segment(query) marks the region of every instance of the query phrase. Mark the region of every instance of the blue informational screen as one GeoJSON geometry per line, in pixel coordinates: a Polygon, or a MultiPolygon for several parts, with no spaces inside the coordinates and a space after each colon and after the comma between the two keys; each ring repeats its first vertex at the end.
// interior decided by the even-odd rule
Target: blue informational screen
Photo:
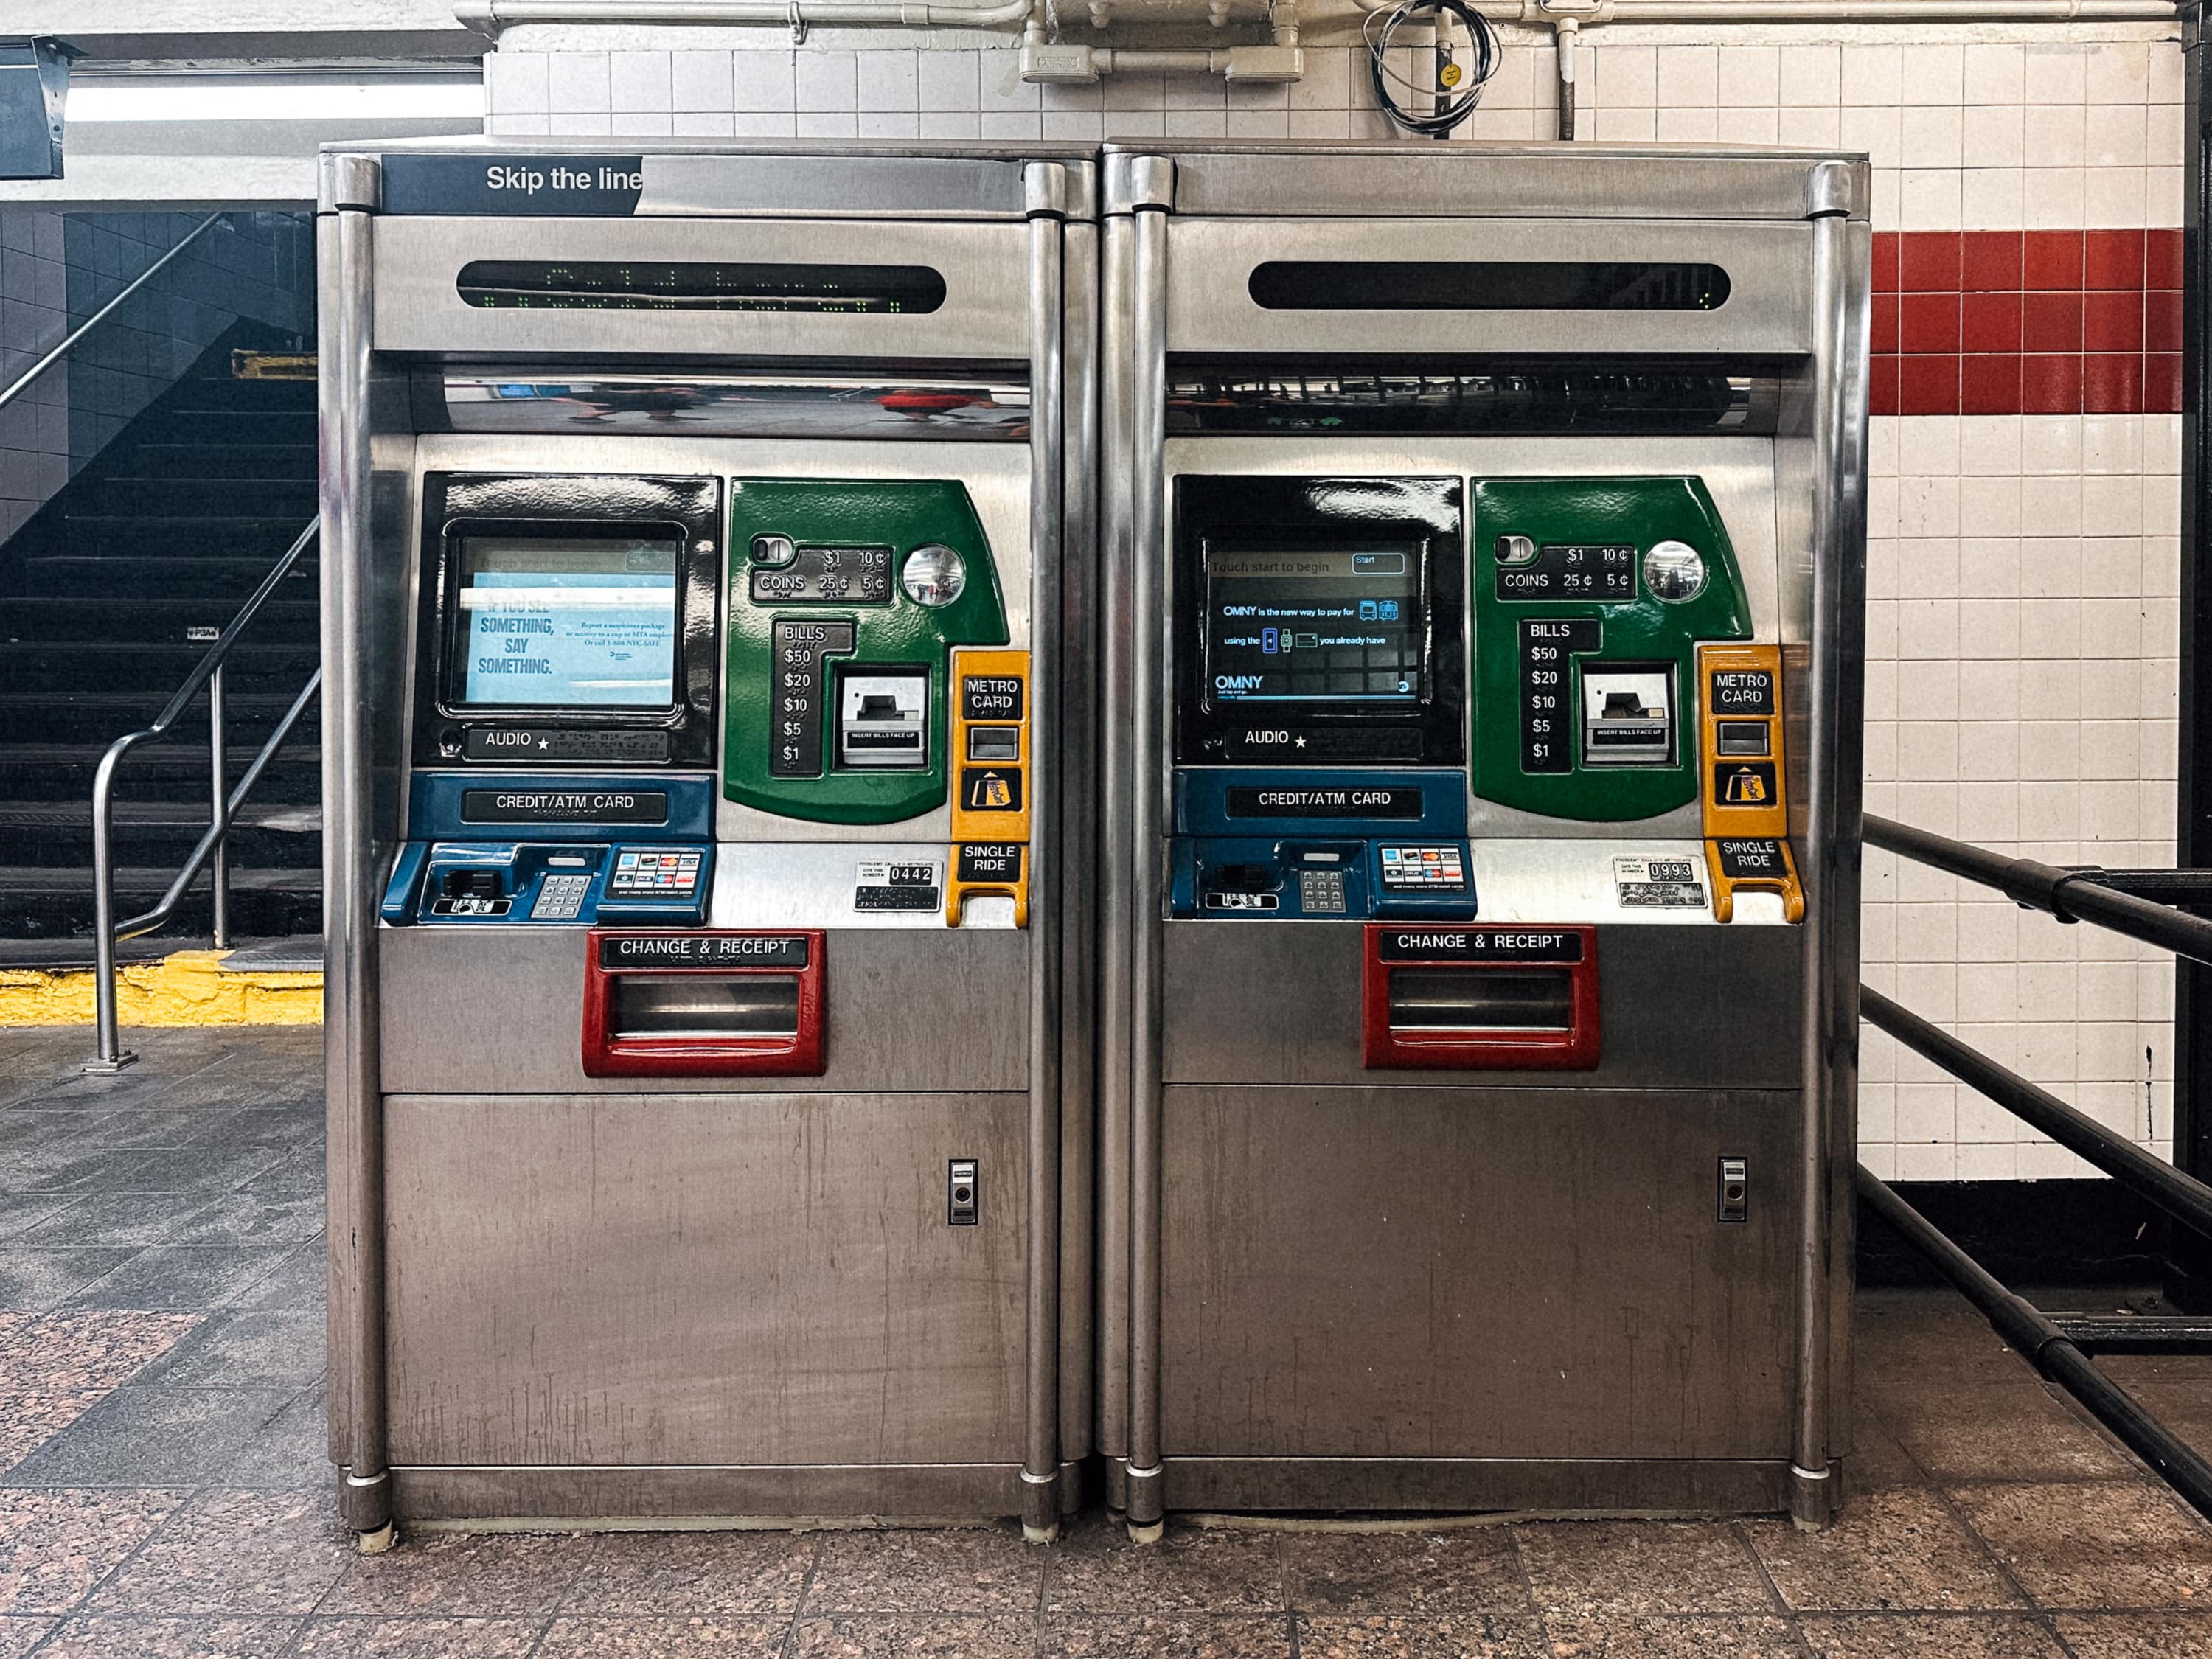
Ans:
{"type": "Polygon", "coordinates": [[[469,538],[462,544],[455,611],[456,677],[462,700],[466,705],[603,708],[666,707],[673,704],[678,617],[675,543],[624,539],[469,538]]]}
{"type": "Polygon", "coordinates": [[[1211,549],[1205,554],[1205,656],[1209,697],[1216,704],[1255,702],[1413,702],[1420,696],[1425,639],[1419,550],[1211,549]]]}

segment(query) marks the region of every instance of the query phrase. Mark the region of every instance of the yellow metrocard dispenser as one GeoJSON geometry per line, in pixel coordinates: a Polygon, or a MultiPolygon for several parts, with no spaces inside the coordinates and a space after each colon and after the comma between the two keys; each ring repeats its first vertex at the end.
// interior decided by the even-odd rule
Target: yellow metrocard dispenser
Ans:
{"type": "Polygon", "coordinates": [[[1771,645],[1709,645],[1699,647],[1702,818],[1716,920],[1725,924],[1733,919],[1735,893],[1740,890],[1772,891],[1781,896],[1786,921],[1796,924],[1804,917],[1804,898],[1788,841],[1780,647],[1771,645]]]}
{"type": "Polygon", "coordinates": [[[973,895],[1011,897],[1017,927],[1027,927],[1030,744],[1029,653],[1024,651],[963,649],[952,652],[954,791],[951,817],[953,861],[945,911],[948,925],[959,926],[964,900],[973,895]]]}

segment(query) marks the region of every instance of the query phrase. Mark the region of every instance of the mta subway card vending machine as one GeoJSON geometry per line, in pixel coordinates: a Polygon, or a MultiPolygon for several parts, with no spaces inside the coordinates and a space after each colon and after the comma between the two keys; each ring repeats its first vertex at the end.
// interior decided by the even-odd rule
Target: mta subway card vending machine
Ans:
{"type": "Polygon", "coordinates": [[[553,155],[478,141],[325,154],[322,212],[334,1455],[349,1523],[554,1518],[585,1526],[789,1516],[1018,1516],[1041,1534],[1073,1503],[1091,1419],[1086,883],[1061,888],[1061,857],[1086,858],[1087,703],[1094,164],[1084,153],[975,147],[921,155],[718,145],[553,155]]]}
{"type": "Polygon", "coordinates": [[[1811,155],[1475,145],[1109,147],[1104,167],[1103,477],[1129,481],[1105,505],[1108,653],[1106,786],[1107,890],[1102,984],[1100,1436],[1112,1498],[1141,1534],[1176,1510],[1784,1510],[1825,1521],[1845,1446],[1863,470],[1869,236],[1863,163],[1811,155]]]}

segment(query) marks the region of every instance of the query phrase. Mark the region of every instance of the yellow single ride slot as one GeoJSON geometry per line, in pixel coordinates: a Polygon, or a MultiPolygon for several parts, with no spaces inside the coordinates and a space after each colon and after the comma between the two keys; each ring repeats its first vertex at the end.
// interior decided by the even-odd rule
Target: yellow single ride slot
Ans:
{"type": "Polygon", "coordinates": [[[1783,731],[1781,650],[1778,645],[1700,646],[1698,660],[1701,686],[1700,754],[1703,829],[1717,921],[1732,921],[1737,890],[1772,891],[1781,895],[1787,921],[1802,922],[1805,902],[1789,842],[1783,731]]]}
{"type": "Polygon", "coordinates": [[[952,866],[945,909],[948,926],[959,926],[965,899],[974,895],[1011,897],[1017,927],[1028,924],[1030,736],[1029,683],[1030,656],[1026,651],[961,649],[952,652],[953,719],[952,866]]]}

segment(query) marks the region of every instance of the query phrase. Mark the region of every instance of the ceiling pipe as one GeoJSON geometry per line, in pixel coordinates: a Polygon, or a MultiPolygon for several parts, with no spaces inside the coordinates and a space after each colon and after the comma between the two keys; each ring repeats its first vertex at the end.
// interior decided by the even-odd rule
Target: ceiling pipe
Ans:
{"type": "Polygon", "coordinates": [[[1003,0],[984,6],[934,3],[930,0],[459,0],[453,15],[463,26],[495,41],[506,28],[525,24],[635,24],[670,26],[782,25],[800,37],[807,27],[884,27],[917,29],[959,28],[988,30],[1020,27],[1032,23],[1033,0],[1003,0]]]}

